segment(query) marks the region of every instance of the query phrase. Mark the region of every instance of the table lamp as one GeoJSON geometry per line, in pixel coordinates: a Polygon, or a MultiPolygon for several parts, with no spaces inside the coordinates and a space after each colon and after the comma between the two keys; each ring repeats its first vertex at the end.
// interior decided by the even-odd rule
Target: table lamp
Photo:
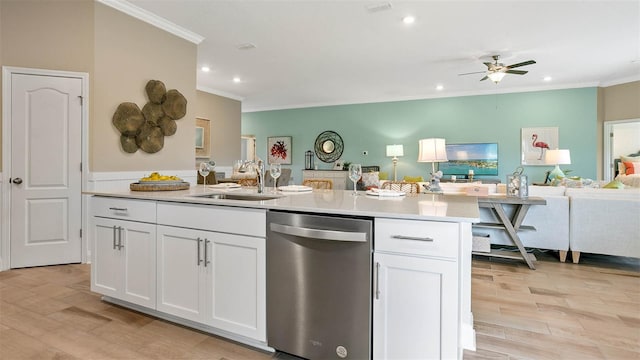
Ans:
{"type": "Polygon", "coordinates": [[[563,178],[566,176],[563,172],[559,167],[560,164],[571,164],[570,151],[567,149],[556,149],[554,150],[547,150],[545,154],[545,163],[551,165],[555,165],[555,168],[550,172],[549,176],[552,180],[558,178],[563,178]]]}
{"type": "Polygon", "coordinates": [[[397,182],[397,177],[396,168],[398,160],[398,157],[402,157],[404,155],[403,152],[403,145],[397,145],[393,144],[395,145],[387,145],[386,148],[386,156],[389,157],[393,157],[392,162],[393,160],[393,180],[397,182]]]}
{"type": "Polygon", "coordinates": [[[435,170],[435,162],[444,162],[448,161],[446,153],[445,139],[439,138],[431,138],[427,139],[423,139],[419,140],[419,147],[418,162],[431,162],[432,164],[431,181],[430,190],[434,192],[442,191],[439,185],[439,179],[441,175],[437,176],[435,170]]]}

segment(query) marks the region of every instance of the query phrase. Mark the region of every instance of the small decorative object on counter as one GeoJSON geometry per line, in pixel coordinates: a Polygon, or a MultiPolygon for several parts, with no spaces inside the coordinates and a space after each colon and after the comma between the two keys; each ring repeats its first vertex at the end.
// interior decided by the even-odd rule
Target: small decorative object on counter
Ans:
{"type": "Polygon", "coordinates": [[[307,150],[305,153],[305,170],[310,170],[314,169],[314,152],[311,150],[307,150]]]}
{"type": "Polygon", "coordinates": [[[523,167],[518,167],[513,174],[507,176],[507,196],[510,196],[524,198],[528,197],[528,181],[527,176],[523,174],[523,167]]]}

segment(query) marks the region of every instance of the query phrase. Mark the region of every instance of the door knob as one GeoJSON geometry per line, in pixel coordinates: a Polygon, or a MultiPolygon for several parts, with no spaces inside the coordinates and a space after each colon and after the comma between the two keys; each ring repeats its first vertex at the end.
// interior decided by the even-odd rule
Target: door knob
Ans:
{"type": "Polygon", "coordinates": [[[11,181],[15,184],[20,184],[22,183],[22,179],[20,178],[15,178],[11,181]]]}

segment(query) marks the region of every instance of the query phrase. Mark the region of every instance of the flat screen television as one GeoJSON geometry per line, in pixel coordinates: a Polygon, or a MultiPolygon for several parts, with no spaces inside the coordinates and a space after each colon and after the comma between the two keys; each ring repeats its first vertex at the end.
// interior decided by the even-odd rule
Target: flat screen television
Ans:
{"type": "Polygon", "coordinates": [[[439,163],[439,169],[446,175],[461,175],[468,176],[469,170],[473,170],[475,176],[491,175],[498,176],[498,143],[467,143],[465,144],[446,144],[446,150],[448,161],[439,163]]]}

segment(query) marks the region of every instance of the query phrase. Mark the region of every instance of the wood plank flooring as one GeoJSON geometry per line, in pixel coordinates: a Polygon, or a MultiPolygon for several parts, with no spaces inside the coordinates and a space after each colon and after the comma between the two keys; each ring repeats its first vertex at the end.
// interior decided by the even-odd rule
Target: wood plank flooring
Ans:
{"type": "MultiPolygon", "coordinates": [[[[640,359],[640,260],[584,254],[580,264],[559,263],[556,255],[538,254],[537,270],[529,270],[523,262],[479,257],[473,260],[472,287],[472,307],[477,335],[477,352],[465,351],[464,359],[640,359]]],[[[0,359],[218,359],[222,360],[273,359],[274,355],[103,302],[99,295],[89,291],[89,265],[65,265],[23,269],[0,272],[0,359]]]]}

